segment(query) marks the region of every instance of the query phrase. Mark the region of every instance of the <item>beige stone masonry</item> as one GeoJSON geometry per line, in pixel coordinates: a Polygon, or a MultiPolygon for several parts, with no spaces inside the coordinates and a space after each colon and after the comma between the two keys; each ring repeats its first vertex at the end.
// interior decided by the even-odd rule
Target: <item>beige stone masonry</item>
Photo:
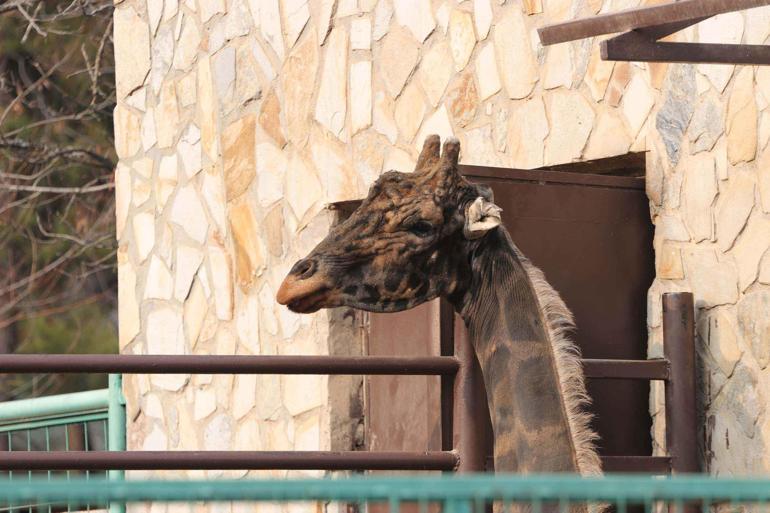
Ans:
{"type": "MultiPolygon", "coordinates": [[[[457,136],[463,144],[461,162],[523,168],[597,159],[633,151],[646,152],[648,196],[655,230],[656,278],[648,294],[649,355],[661,355],[661,293],[686,289],[695,292],[698,324],[698,353],[703,365],[703,404],[709,440],[707,469],[720,475],[770,471],[770,415],[765,405],[770,394],[770,332],[767,321],[770,280],[770,72],[763,67],[612,62],[601,61],[596,40],[542,48],[535,32],[543,24],[632,6],[590,0],[460,1],[452,0],[123,0],[114,6],[117,103],[114,114],[116,152],[120,160],[115,174],[118,253],[120,351],[127,354],[329,354],[340,339],[361,352],[361,326],[335,320],[329,311],[298,317],[275,303],[274,294],[289,267],[325,235],[334,217],[325,204],[362,197],[379,174],[390,169],[411,171],[424,138],[431,133],[457,136]]],[[[323,450],[352,437],[358,423],[335,409],[330,378],[315,376],[127,376],[129,448],[323,450]],[[350,433],[331,432],[332,419],[350,433]]],[[[770,7],[714,17],[672,37],[676,40],[763,44],[770,33],[770,7]]],[[[656,451],[664,448],[661,389],[654,385],[650,398],[656,451]]]]}

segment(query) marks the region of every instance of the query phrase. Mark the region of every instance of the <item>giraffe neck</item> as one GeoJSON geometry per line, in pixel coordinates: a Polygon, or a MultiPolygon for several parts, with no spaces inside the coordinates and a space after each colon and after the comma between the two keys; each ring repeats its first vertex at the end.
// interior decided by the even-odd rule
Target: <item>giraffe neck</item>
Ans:
{"type": "Polygon", "coordinates": [[[483,238],[471,256],[471,282],[458,308],[464,319],[482,369],[495,438],[494,459],[496,472],[578,472],[582,474],[600,474],[599,460],[592,443],[596,437],[589,427],[590,418],[581,408],[587,399],[579,356],[575,347],[565,336],[565,331],[572,329],[571,315],[557,294],[545,281],[542,274],[517,250],[504,227],[498,227],[483,238]]]}

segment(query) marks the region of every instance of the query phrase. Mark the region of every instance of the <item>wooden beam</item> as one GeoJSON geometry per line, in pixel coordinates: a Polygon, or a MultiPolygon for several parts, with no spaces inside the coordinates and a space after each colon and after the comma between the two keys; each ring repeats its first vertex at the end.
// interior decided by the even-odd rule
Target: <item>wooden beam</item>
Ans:
{"type": "Polygon", "coordinates": [[[603,60],[623,61],[686,63],[734,64],[745,65],[770,65],[770,46],[759,45],[661,42],[651,41],[633,31],[601,43],[601,56],[603,60]]]}
{"type": "Polygon", "coordinates": [[[648,7],[628,9],[614,13],[600,15],[541,27],[538,32],[543,45],[549,45],[582,39],[599,35],[621,32],[639,28],[687,21],[719,14],[763,6],[770,5],[770,0],[683,0],[676,2],[648,7]]]}

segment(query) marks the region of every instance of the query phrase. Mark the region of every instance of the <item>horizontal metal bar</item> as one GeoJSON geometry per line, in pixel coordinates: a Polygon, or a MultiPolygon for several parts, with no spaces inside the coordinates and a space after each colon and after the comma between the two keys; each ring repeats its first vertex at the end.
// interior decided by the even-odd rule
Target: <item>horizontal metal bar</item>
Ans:
{"type": "Polygon", "coordinates": [[[727,501],[741,503],[770,501],[770,478],[715,478],[707,476],[678,476],[665,478],[646,476],[610,476],[587,478],[569,474],[549,475],[452,474],[437,476],[419,476],[355,477],[340,479],[197,480],[109,481],[94,479],[50,480],[0,480],[0,496],[8,502],[41,501],[60,503],[67,501],[101,503],[112,501],[128,502],[267,501],[418,501],[469,500],[554,501],[558,500],[622,502],[628,504],[649,503],[653,501],[701,500],[710,502],[727,501]]]}
{"type": "Polygon", "coordinates": [[[449,375],[457,372],[459,364],[454,357],[395,357],[373,356],[290,356],[278,355],[260,356],[240,355],[236,356],[214,355],[111,355],[93,354],[87,355],[55,354],[2,354],[0,358],[0,373],[140,373],[163,374],[296,374],[337,375],[363,374],[370,375],[449,375]]]}
{"type": "MultiPolygon", "coordinates": [[[[312,374],[323,375],[346,374],[389,375],[451,375],[457,372],[459,364],[456,358],[447,356],[425,357],[394,357],[372,356],[350,357],[328,356],[269,356],[173,355],[66,355],[56,354],[34,355],[12,355],[0,355],[0,373],[42,373],[47,372],[70,373],[112,373],[191,374],[195,373],[212,374],[312,374]]],[[[583,359],[585,375],[591,378],[620,379],[668,379],[667,361],[663,360],[621,360],[583,359]]]]}
{"type": "Polygon", "coordinates": [[[538,29],[542,45],[549,45],[634,29],[651,26],[685,21],[697,18],[766,5],[770,4],[770,0],[681,0],[659,5],[628,9],[612,13],[603,14],[544,26],[538,29]]]}
{"type": "Polygon", "coordinates": [[[640,473],[667,474],[671,473],[671,458],[667,456],[658,457],[656,456],[602,456],[602,467],[605,472],[620,472],[627,473],[631,472],[640,473]]]}
{"type": "Polygon", "coordinates": [[[74,393],[54,395],[13,401],[0,402],[0,424],[22,420],[30,420],[44,417],[61,416],[71,414],[80,414],[88,411],[106,409],[108,405],[108,390],[104,389],[94,390],[74,393]]]}
{"type": "Polygon", "coordinates": [[[4,425],[0,425],[0,433],[4,433],[55,427],[70,424],[74,424],[101,421],[108,421],[108,412],[105,410],[81,415],[70,415],[58,417],[50,417],[42,419],[29,421],[13,422],[4,425]]]}
{"type": "Polygon", "coordinates": [[[77,452],[55,451],[20,451],[4,453],[0,459],[0,471],[37,470],[231,470],[433,470],[453,470],[458,462],[458,457],[454,452],[434,451],[417,452],[389,451],[366,452],[344,451],[329,452],[321,451],[133,451],[121,452],[99,451],[77,452]]]}
{"type": "Polygon", "coordinates": [[[587,378],[602,379],[622,379],[645,380],[668,380],[669,376],[669,363],[666,359],[643,360],[587,359],[583,359],[583,365],[584,373],[587,378]]]}
{"type": "Polygon", "coordinates": [[[624,38],[629,33],[617,37],[625,39],[615,38],[601,42],[600,52],[603,60],[653,62],[688,63],[735,64],[752,65],[770,65],[770,47],[763,45],[733,44],[666,42],[656,42],[624,38]]]}

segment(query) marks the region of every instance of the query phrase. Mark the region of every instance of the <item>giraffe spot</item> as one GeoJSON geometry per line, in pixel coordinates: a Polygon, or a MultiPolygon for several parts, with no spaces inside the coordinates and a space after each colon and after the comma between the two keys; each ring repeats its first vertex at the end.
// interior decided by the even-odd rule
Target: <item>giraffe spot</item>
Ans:
{"type": "Polygon", "coordinates": [[[410,300],[408,299],[399,299],[395,301],[394,302],[394,308],[398,310],[402,310],[406,309],[409,305],[410,300]]]}
{"type": "Polygon", "coordinates": [[[391,292],[396,291],[399,287],[401,283],[403,276],[400,270],[388,272],[384,282],[385,289],[391,292]]]}
{"type": "Polygon", "coordinates": [[[349,285],[343,289],[343,293],[350,296],[354,296],[356,295],[358,290],[358,286],[354,285],[349,285]]]}
{"type": "Polygon", "coordinates": [[[364,297],[362,298],[364,301],[375,302],[380,300],[380,294],[377,288],[369,284],[363,284],[364,292],[364,297]]]}
{"type": "Polygon", "coordinates": [[[561,429],[567,431],[566,420],[563,418],[559,382],[548,356],[544,355],[536,355],[521,361],[515,375],[519,420],[526,429],[540,429],[544,427],[557,426],[561,429]]]}
{"type": "Polygon", "coordinates": [[[347,269],[347,278],[354,282],[358,282],[362,281],[363,277],[363,271],[360,265],[347,269]]]}

